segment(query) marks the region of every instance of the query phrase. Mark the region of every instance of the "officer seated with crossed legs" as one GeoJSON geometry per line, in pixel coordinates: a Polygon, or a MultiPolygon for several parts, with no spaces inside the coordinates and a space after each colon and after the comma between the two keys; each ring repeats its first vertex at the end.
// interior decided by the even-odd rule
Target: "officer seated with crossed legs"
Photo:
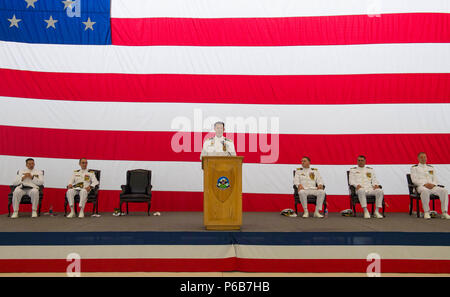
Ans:
{"type": "Polygon", "coordinates": [[[436,169],[432,166],[427,164],[427,154],[421,151],[418,155],[419,164],[411,166],[411,179],[413,183],[417,186],[417,190],[420,195],[420,197],[424,211],[424,218],[429,219],[431,218],[429,205],[430,201],[430,195],[433,194],[439,196],[441,204],[442,216],[440,216],[444,219],[450,219],[450,215],[448,215],[448,209],[449,199],[448,192],[445,188],[438,186],[438,183],[436,175],[436,169]]]}
{"type": "Polygon", "coordinates": [[[32,206],[32,217],[35,218],[39,215],[37,213],[37,209],[39,202],[39,187],[44,184],[44,179],[42,171],[35,169],[35,160],[29,157],[26,161],[26,169],[20,170],[17,175],[13,185],[17,186],[14,191],[12,200],[13,204],[13,213],[11,217],[13,219],[18,218],[19,207],[23,196],[27,195],[31,198],[32,206]]]}

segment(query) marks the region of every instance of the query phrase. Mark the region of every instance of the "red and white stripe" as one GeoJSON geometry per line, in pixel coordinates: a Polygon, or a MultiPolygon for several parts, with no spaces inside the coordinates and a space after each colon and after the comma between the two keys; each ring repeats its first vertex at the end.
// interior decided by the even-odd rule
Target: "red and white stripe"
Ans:
{"type": "MultiPolygon", "coordinates": [[[[6,193],[16,171],[23,166],[25,157],[35,157],[39,168],[45,170],[47,203],[56,203],[80,157],[88,157],[91,168],[102,169],[101,188],[104,192],[104,211],[117,205],[117,196],[127,169],[146,168],[153,170],[154,206],[166,210],[201,210],[202,173],[199,162],[199,147],[215,119],[239,118],[246,119],[278,119],[276,125],[266,130],[260,125],[226,129],[232,132],[239,154],[245,156],[243,187],[245,210],[277,210],[291,206],[292,172],[298,165],[301,156],[308,155],[324,177],[330,199],[344,201],[347,191],[345,171],[353,166],[357,155],[364,154],[374,168],[387,196],[393,197],[391,211],[404,211],[407,191],[405,175],[416,161],[416,153],[425,150],[436,167],[440,183],[450,185],[450,48],[450,6],[447,0],[422,1],[418,0],[349,1],[237,0],[112,0],[112,46],[53,45],[0,42],[0,164],[0,191],[6,193]],[[252,147],[248,142],[253,139],[279,140],[278,159],[266,165],[260,157],[274,153],[260,146],[252,147]],[[172,139],[180,131],[192,140],[190,152],[173,151],[172,139]],[[176,120],[184,117],[192,121],[191,127],[177,125],[176,120]],[[198,109],[204,121],[200,126],[193,122],[198,109]],[[246,201],[263,201],[266,205],[246,201]]],[[[332,211],[337,211],[348,204],[330,202],[332,211]]]]}
{"type": "Polygon", "coordinates": [[[447,0],[432,0],[425,2],[418,0],[351,0],[341,1],[327,0],[307,1],[285,0],[216,0],[212,1],[206,0],[169,0],[161,3],[157,0],[112,0],[111,15],[113,19],[120,18],[193,18],[265,18],[315,16],[356,15],[370,15],[400,13],[450,13],[450,7],[447,0]]]}
{"type": "Polygon", "coordinates": [[[371,262],[367,260],[367,255],[376,253],[383,256],[380,263],[382,273],[396,272],[411,273],[449,273],[449,248],[445,246],[372,246],[368,245],[344,246],[285,246],[245,245],[237,244],[235,245],[133,245],[119,246],[115,245],[55,246],[0,246],[0,272],[4,273],[19,272],[55,272],[64,273],[71,262],[66,260],[67,256],[76,252],[81,258],[80,264],[81,275],[86,272],[172,271],[233,271],[266,272],[354,272],[365,273],[371,262]]]}

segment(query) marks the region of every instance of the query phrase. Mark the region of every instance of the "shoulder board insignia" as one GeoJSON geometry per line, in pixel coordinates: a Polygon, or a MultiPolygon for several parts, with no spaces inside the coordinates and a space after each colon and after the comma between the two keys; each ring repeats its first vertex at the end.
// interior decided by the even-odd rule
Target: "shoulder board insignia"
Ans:
{"type": "Polygon", "coordinates": [[[317,171],[319,169],[315,168],[311,168],[312,170],[316,170],[317,171]]]}
{"type": "Polygon", "coordinates": [[[303,170],[303,168],[298,168],[295,170],[303,170]]]}
{"type": "Polygon", "coordinates": [[[357,167],[352,167],[354,168],[350,168],[353,169],[357,169],[357,167]]]}
{"type": "Polygon", "coordinates": [[[227,138],[223,138],[227,141],[233,142],[232,141],[232,140],[227,138]]]}
{"type": "Polygon", "coordinates": [[[370,169],[374,169],[373,168],[366,166],[366,168],[370,169]]]}
{"type": "Polygon", "coordinates": [[[427,166],[434,168],[433,167],[433,166],[427,164],[427,166]]]}
{"type": "Polygon", "coordinates": [[[88,170],[88,172],[92,173],[96,173],[92,170],[88,170]]]}
{"type": "Polygon", "coordinates": [[[81,170],[74,170],[74,172],[79,172],[81,170]]]}
{"type": "Polygon", "coordinates": [[[413,167],[418,167],[417,163],[416,165],[411,166],[413,167]]]}
{"type": "Polygon", "coordinates": [[[207,139],[210,140],[214,139],[214,137],[210,137],[210,138],[207,139]]]}

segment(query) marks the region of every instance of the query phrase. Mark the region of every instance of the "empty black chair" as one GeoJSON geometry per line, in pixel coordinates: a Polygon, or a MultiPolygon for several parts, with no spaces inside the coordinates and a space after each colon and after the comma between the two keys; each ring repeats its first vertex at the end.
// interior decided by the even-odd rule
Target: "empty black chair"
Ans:
{"type": "MultiPolygon", "coordinates": [[[[295,209],[295,213],[298,214],[298,204],[301,204],[299,196],[298,189],[296,185],[293,185],[294,192],[293,196],[294,196],[295,209]]],[[[307,204],[312,204],[316,205],[317,200],[317,196],[315,195],[308,195],[307,198],[307,204]]],[[[326,201],[327,195],[325,194],[323,205],[324,208],[322,209],[326,210],[327,208],[327,199],[326,201]]],[[[296,170],[294,170],[293,172],[294,178],[296,170]]],[[[324,184],[324,188],[325,190],[325,186],[324,184]]]]}
{"type": "MultiPolygon", "coordinates": [[[[15,186],[11,185],[10,188],[11,191],[10,192],[8,195],[8,218],[11,214],[11,207],[12,203],[13,193],[17,186],[15,186]]],[[[41,208],[43,197],[43,191],[44,187],[43,185],[39,187],[39,200],[38,211],[38,215],[39,217],[41,212],[41,208]]],[[[21,200],[20,204],[32,204],[31,199],[32,198],[27,195],[24,195],[21,200]]],[[[42,169],[42,173],[44,176],[44,172],[42,169]]],[[[17,171],[17,174],[19,174],[19,171],[17,171]]]]}
{"type": "MultiPolygon", "coordinates": [[[[349,183],[349,171],[347,171],[347,179],[349,191],[350,203],[350,207],[353,211],[353,216],[357,217],[356,216],[356,204],[360,203],[355,187],[349,183]]],[[[372,206],[371,210],[371,214],[373,217],[376,204],[376,196],[374,195],[366,195],[367,204],[371,204],[372,206]]],[[[383,218],[385,215],[385,202],[383,197],[382,208],[382,212],[383,218]]],[[[379,188],[382,188],[381,184],[379,188]]]]}
{"type": "Polygon", "coordinates": [[[151,179],[152,172],[149,170],[139,169],[127,171],[126,184],[121,186],[122,190],[120,194],[120,211],[122,214],[122,204],[126,202],[126,212],[128,215],[128,203],[148,203],[147,214],[150,215],[151,199],[152,195],[151,188],[152,190],[151,179]]]}
{"type": "MultiPolygon", "coordinates": [[[[421,201],[420,195],[417,190],[417,186],[413,184],[410,173],[406,175],[408,185],[410,201],[409,210],[409,215],[412,215],[413,209],[413,205],[414,205],[413,201],[416,200],[416,206],[417,216],[419,219],[420,215],[420,199],[421,201]]],[[[430,198],[430,199],[433,203],[433,211],[435,211],[435,200],[438,199],[439,201],[439,196],[432,194],[431,193],[430,198]]],[[[443,187],[442,185],[438,185],[439,187],[443,187]]]]}
{"type": "MultiPolygon", "coordinates": [[[[98,195],[100,183],[101,172],[102,171],[93,169],[89,169],[89,171],[93,171],[99,183],[97,186],[92,189],[91,190],[88,194],[86,204],[88,203],[92,203],[93,205],[93,213],[98,214],[98,195]]],[[[74,196],[74,209],[76,214],[78,213],[76,205],[80,203],[80,198],[78,194],[74,196]]],[[[65,215],[67,215],[67,205],[68,207],[67,191],[65,194],[65,198],[64,209],[65,215]]]]}

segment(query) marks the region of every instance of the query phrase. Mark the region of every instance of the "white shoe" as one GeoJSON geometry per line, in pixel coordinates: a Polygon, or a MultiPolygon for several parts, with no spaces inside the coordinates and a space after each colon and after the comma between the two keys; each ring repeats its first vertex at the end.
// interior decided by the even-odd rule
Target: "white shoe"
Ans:
{"type": "Polygon", "coordinates": [[[80,209],[79,218],[84,218],[84,212],[85,211],[81,210],[80,209]]]}
{"type": "Polygon", "coordinates": [[[66,218],[73,218],[75,215],[74,211],[71,211],[69,215],[66,216],[66,218]]]}
{"type": "Polygon", "coordinates": [[[369,212],[366,208],[364,211],[364,218],[366,219],[370,219],[371,217],[369,212]]]}
{"type": "Polygon", "coordinates": [[[450,219],[450,215],[447,213],[443,213],[441,216],[442,219],[450,219]]]}
{"type": "Polygon", "coordinates": [[[381,214],[377,211],[375,211],[375,215],[374,213],[375,218],[379,219],[383,219],[384,218],[382,214],[381,214]]]}
{"type": "Polygon", "coordinates": [[[307,211],[305,211],[302,217],[304,218],[308,218],[309,216],[309,212],[307,211]]]}
{"type": "Polygon", "coordinates": [[[13,219],[19,218],[18,217],[18,212],[13,212],[12,216],[10,217],[13,219]]]}
{"type": "Polygon", "coordinates": [[[424,219],[431,219],[430,213],[429,212],[425,212],[424,215],[424,219]]]}
{"type": "Polygon", "coordinates": [[[315,213],[314,211],[314,218],[323,218],[323,214],[322,216],[317,210],[315,213]]]}
{"type": "Polygon", "coordinates": [[[32,216],[30,217],[35,218],[39,217],[38,216],[37,212],[36,211],[32,211],[32,216]]]}

